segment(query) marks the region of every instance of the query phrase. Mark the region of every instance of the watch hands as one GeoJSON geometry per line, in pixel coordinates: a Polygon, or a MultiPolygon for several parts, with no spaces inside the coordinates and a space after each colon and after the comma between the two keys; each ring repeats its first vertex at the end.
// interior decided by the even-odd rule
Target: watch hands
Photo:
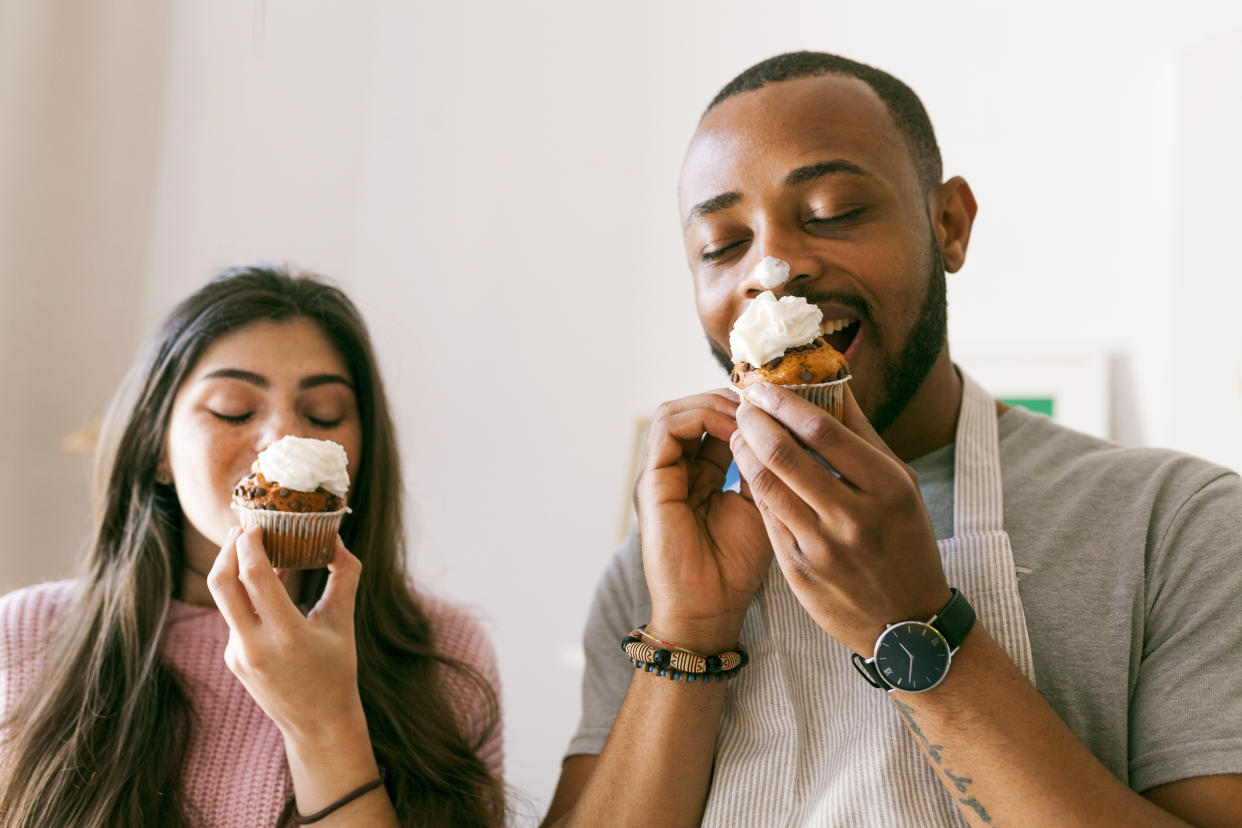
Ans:
{"type": "Polygon", "coordinates": [[[913,654],[903,645],[899,644],[902,650],[906,653],[909,658],[909,664],[908,681],[912,682],[912,677],[914,662],[913,654]]]}

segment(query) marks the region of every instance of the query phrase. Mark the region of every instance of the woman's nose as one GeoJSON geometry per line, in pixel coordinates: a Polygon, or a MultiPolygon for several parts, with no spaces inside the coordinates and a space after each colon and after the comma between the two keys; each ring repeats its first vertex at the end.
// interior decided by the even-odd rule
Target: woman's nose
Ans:
{"type": "Polygon", "coordinates": [[[306,437],[306,426],[294,411],[273,411],[262,422],[257,438],[256,452],[262,450],[286,436],[306,437]]]}

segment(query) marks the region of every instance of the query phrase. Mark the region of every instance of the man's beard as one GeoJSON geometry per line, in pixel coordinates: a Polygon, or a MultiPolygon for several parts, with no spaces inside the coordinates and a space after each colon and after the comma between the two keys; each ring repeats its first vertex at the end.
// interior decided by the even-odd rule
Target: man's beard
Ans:
{"type": "MultiPolygon", "coordinates": [[[[873,428],[882,435],[904,411],[925,380],[946,341],[947,329],[947,287],[942,255],[932,234],[930,249],[931,261],[927,276],[927,290],[917,317],[896,359],[882,363],[880,389],[882,395],[870,420],[873,428]]],[[[802,294],[792,291],[787,295],[803,295],[810,303],[836,302],[858,310],[864,319],[870,318],[867,300],[854,294],[802,294]]],[[[708,343],[714,357],[727,373],[732,373],[733,363],[728,355],[709,338],[708,343]]]]}

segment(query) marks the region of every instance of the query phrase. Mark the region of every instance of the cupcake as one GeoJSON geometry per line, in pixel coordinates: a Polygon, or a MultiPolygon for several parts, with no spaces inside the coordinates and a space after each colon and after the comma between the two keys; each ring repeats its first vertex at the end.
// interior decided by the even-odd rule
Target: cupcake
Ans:
{"type": "Polygon", "coordinates": [[[341,520],[348,510],[346,500],[349,484],[346,454],[342,446],[331,441],[285,436],[259,453],[250,473],[239,481],[233,489],[233,508],[238,512],[243,529],[258,525],[262,529],[264,546],[273,566],[291,569],[311,569],[326,566],[331,559],[341,520]]]}
{"type": "Polygon", "coordinates": [[[832,347],[821,332],[822,314],[818,307],[797,296],[786,296],[779,299],[769,289],[756,297],[734,324],[729,338],[734,366],[731,375],[731,383],[743,400],[749,387],[762,382],[783,386],[812,402],[839,420],[843,419],[844,401],[844,385],[850,378],[849,368],[842,354],[832,347]]]}

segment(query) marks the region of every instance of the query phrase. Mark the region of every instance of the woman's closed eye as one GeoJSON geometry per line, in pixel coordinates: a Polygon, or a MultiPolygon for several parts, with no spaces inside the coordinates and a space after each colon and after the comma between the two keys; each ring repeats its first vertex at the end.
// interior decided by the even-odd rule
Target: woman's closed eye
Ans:
{"type": "MultiPolygon", "coordinates": [[[[234,425],[240,425],[249,421],[254,416],[254,411],[235,414],[229,414],[219,411],[209,409],[212,416],[226,423],[234,425]]],[[[332,418],[323,418],[305,414],[306,420],[318,429],[330,429],[339,426],[344,420],[343,416],[332,418]]]]}
{"type": "Polygon", "coordinates": [[[208,409],[212,416],[227,423],[234,424],[242,424],[248,421],[253,415],[253,411],[236,414],[229,414],[211,409],[208,409]]]}

